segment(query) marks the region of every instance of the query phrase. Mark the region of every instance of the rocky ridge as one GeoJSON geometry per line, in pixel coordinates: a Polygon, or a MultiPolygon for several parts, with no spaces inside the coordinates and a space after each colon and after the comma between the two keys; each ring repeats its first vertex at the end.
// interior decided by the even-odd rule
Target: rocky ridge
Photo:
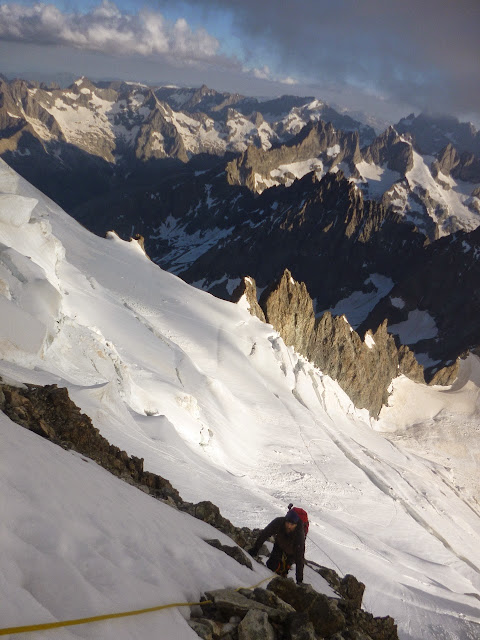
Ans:
{"type": "MultiPolygon", "coordinates": [[[[396,625],[391,617],[377,618],[360,609],[365,586],[349,574],[341,578],[333,570],[313,563],[308,564],[324,578],[339,596],[334,598],[317,593],[310,585],[295,585],[292,579],[274,578],[265,590],[260,588],[235,590],[223,589],[206,593],[201,606],[192,608],[190,626],[203,640],[258,640],[263,637],[272,640],[292,640],[328,638],[332,640],[397,640],[396,625]]],[[[44,387],[30,384],[19,387],[0,382],[0,409],[13,421],[67,450],[71,449],[94,461],[118,477],[168,504],[208,523],[232,538],[236,545],[223,545],[217,540],[205,540],[222,553],[226,553],[245,566],[252,568],[251,561],[240,548],[251,547],[260,531],[236,527],[221,515],[218,507],[207,501],[194,504],[184,502],[168,480],[143,470],[143,461],[122,451],[103,438],[90,420],[71,400],[66,389],[51,385],[44,387]]]]}
{"type": "Polygon", "coordinates": [[[480,159],[470,152],[466,151],[459,153],[450,142],[445,148],[441,150],[432,165],[432,174],[447,190],[451,188],[450,182],[445,182],[445,177],[451,176],[459,180],[475,183],[480,183],[480,159]]]}
{"type": "MultiPolygon", "coordinates": [[[[377,418],[382,408],[388,401],[388,390],[393,379],[402,373],[417,382],[425,383],[425,372],[408,347],[403,345],[398,348],[394,339],[387,331],[387,322],[383,322],[375,331],[367,331],[363,340],[357,332],[353,330],[345,316],[333,317],[328,311],[319,318],[315,317],[312,300],[304,283],[296,282],[287,269],[281,278],[264,290],[257,304],[255,293],[255,285],[252,278],[246,278],[232,295],[232,300],[237,301],[246,296],[251,313],[271,324],[277,330],[287,346],[293,346],[296,351],[337,382],[350,398],[356,407],[367,409],[373,418],[377,418]]],[[[452,384],[458,374],[458,362],[448,368],[444,368],[429,379],[430,384],[452,384]]]]}
{"type": "Polygon", "coordinates": [[[227,179],[230,184],[244,185],[254,192],[259,193],[274,184],[289,184],[296,178],[295,174],[288,171],[288,165],[310,160],[312,167],[316,166],[319,173],[323,175],[344,161],[353,169],[355,163],[360,160],[359,136],[357,132],[349,132],[337,131],[332,124],[320,121],[307,124],[295,138],[285,144],[266,150],[251,146],[238,158],[228,163],[226,167],[227,179]],[[286,170],[273,180],[271,175],[284,165],[286,170]]]}

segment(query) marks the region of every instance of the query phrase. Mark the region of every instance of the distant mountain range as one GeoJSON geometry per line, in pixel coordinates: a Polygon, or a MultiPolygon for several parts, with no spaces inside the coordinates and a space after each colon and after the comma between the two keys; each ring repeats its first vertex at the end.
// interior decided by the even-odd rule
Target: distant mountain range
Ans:
{"type": "Polygon", "coordinates": [[[288,268],[296,280],[305,282],[318,315],[329,309],[333,315],[345,314],[351,325],[363,333],[386,320],[398,343],[408,345],[431,373],[480,344],[478,281],[480,246],[480,134],[472,126],[446,116],[409,115],[377,136],[373,128],[337,111],[313,97],[286,96],[266,101],[201,88],[151,87],[130,82],[94,83],[83,77],[66,89],[17,80],[0,80],[0,157],[98,235],[114,228],[122,237],[142,234],[148,255],[160,266],[221,297],[228,298],[244,276],[253,276],[260,292],[288,268]]]}

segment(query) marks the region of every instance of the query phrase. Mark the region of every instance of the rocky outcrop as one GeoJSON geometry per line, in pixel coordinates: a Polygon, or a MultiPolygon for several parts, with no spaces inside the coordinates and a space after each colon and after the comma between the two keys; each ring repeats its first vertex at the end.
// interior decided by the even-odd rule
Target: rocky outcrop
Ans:
{"type": "Polygon", "coordinates": [[[402,177],[413,167],[413,152],[411,144],[402,140],[393,127],[389,127],[386,131],[376,138],[370,146],[362,150],[363,159],[368,163],[375,164],[381,167],[385,166],[389,169],[400,173],[402,177]]]}
{"type": "Polygon", "coordinates": [[[142,488],[146,492],[156,497],[177,502],[181,500],[179,495],[168,480],[144,470],[142,459],[131,456],[108,442],[93,425],[90,418],[81,412],[69,397],[67,389],[51,385],[44,386],[30,385],[20,388],[0,383],[0,409],[13,421],[44,437],[66,449],[72,449],[90,458],[115,475],[142,488]]]}
{"type": "MultiPolygon", "coordinates": [[[[311,297],[304,283],[296,282],[289,271],[285,270],[281,277],[263,291],[259,303],[266,321],[277,330],[287,346],[293,346],[296,351],[337,382],[350,398],[357,408],[366,408],[375,419],[387,402],[391,381],[401,373],[418,383],[426,383],[424,367],[416,360],[413,352],[405,345],[397,346],[395,339],[387,330],[387,320],[382,321],[375,331],[364,329],[364,339],[350,326],[345,316],[333,317],[328,311],[316,319],[311,297]]],[[[458,375],[459,361],[455,361],[446,366],[442,366],[428,372],[428,384],[451,385],[458,375]]],[[[253,278],[245,278],[249,287],[249,296],[256,304],[256,295],[253,278]]],[[[260,317],[251,304],[250,313],[260,317]]],[[[241,285],[239,292],[246,287],[241,285]]]]}
{"type": "MultiPolygon", "coordinates": [[[[317,310],[333,308],[340,299],[348,297],[352,292],[364,290],[371,273],[383,274],[395,280],[422,256],[424,238],[414,227],[376,202],[365,200],[362,193],[339,171],[318,179],[315,174],[308,174],[288,188],[282,186],[266,190],[257,199],[245,190],[236,194],[237,199],[230,210],[228,202],[222,203],[219,212],[229,211],[235,230],[198,258],[190,268],[183,266],[180,275],[188,282],[197,282],[203,279],[203,287],[215,295],[229,299],[226,285],[229,279],[241,278],[246,274],[253,276],[260,288],[264,288],[288,268],[297,281],[304,282],[315,301],[317,310]]],[[[168,266],[160,261],[162,267],[168,266]]]]}
{"type": "Polygon", "coordinates": [[[218,539],[206,539],[205,542],[211,546],[223,552],[231,557],[237,561],[238,563],[248,567],[250,569],[252,569],[252,564],[250,560],[241,550],[238,546],[222,545],[218,539]]]}
{"type": "MultiPolygon", "coordinates": [[[[388,334],[385,322],[364,341],[353,329],[344,316],[334,317],[327,311],[319,319],[315,318],[313,304],[305,285],[294,280],[290,272],[286,270],[280,279],[264,291],[260,299],[260,305],[264,312],[266,321],[273,325],[288,346],[293,346],[295,350],[332,378],[337,381],[358,408],[366,408],[373,417],[377,417],[383,405],[387,402],[390,383],[399,373],[399,354],[393,337],[388,334]]],[[[420,364],[416,369],[407,355],[408,351],[406,347],[402,351],[405,372],[410,367],[418,376],[420,364]]]]}
{"type": "Polygon", "coordinates": [[[226,167],[227,179],[230,184],[245,185],[252,191],[261,192],[272,179],[271,171],[277,170],[279,166],[312,159],[320,158],[329,170],[343,161],[352,165],[361,160],[358,132],[349,132],[337,131],[332,124],[320,121],[307,124],[297,136],[287,143],[269,150],[264,150],[251,146],[238,158],[231,161],[226,167]]]}
{"type": "Polygon", "coordinates": [[[468,182],[476,183],[480,182],[480,159],[470,152],[465,152],[459,153],[450,142],[445,148],[441,150],[437,158],[432,164],[432,175],[441,183],[444,188],[449,189],[450,187],[449,183],[444,180],[440,174],[444,176],[451,176],[456,179],[468,182]]]}
{"type": "Polygon", "coordinates": [[[231,302],[238,303],[244,296],[247,303],[250,313],[258,318],[263,322],[265,322],[265,315],[257,300],[257,292],[255,280],[248,276],[242,278],[241,282],[232,293],[231,302]]]}
{"type": "MultiPolygon", "coordinates": [[[[222,638],[244,640],[352,640],[398,640],[397,630],[393,619],[389,617],[376,618],[361,609],[361,601],[341,596],[334,598],[319,593],[310,585],[296,585],[293,580],[275,576],[265,588],[243,589],[223,589],[206,592],[201,603],[201,612],[197,610],[193,612],[189,624],[203,640],[218,640],[222,638]]],[[[353,576],[349,576],[350,584],[356,583],[358,589],[363,592],[361,583],[357,582],[353,576]]]]}
{"type": "Polygon", "coordinates": [[[135,142],[135,155],[137,159],[144,162],[152,159],[169,158],[180,160],[182,162],[187,162],[189,157],[182,138],[173,123],[169,121],[171,118],[171,109],[158,104],[152,92],[148,101],[146,101],[146,108],[150,109],[150,113],[141,126],[135,142]]]}

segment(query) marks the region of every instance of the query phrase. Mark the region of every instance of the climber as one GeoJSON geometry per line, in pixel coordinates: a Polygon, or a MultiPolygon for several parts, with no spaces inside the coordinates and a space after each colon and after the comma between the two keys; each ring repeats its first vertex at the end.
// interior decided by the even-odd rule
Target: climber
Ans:
{"type": "Polygon", "coordinates": [[[266,563],[267,567],[281,576],[286,577],[292,564],[295,563],[296,567],[296,583],[300,585],[303,581],[304,558],[305,546],[305,536],[303,523],[297,512],[290,508],[286,516],[276,518],[269,523],[259,535],[253,547],[247,551],[252,556],[257,556],[262,545],[269,537],[274,536],[274,545],[269,558],[266,563]]]}

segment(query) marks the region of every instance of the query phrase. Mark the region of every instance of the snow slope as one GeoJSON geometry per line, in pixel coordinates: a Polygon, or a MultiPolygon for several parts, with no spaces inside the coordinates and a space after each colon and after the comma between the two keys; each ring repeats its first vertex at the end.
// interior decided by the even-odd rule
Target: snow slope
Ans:
{"type": "MultiPolygon", "coordinates": [[[[441,397],[451,422],[464,420],[466,403],[454,403],[458,390],[431,389],[427,400],[415,384],[409,391],[410,403],[417,397],[433,408],[411,416],[396,391],[384,422],[372,424],[365,412],[357,411],[337,384],[287,348],[272,327],[249,315],[243,304],[233,305],[193,288],[150,262],[136,242],[125,243],[112,233],[106,240],[93,236],[0,161],[0,374],[6,382],[67,385],[71,396],[110,442],[145,460],[145,469],[167,477],[187,501],[212,500],[235,525],[263,526],[292,501],[308,510],[311,521],[306,557],[343,573],[352,573],[366,584],[364,604],[373,614],[394,616],[402,639],[469,640],[480,637],[480,521],[478,505],[455,485],[455,469],[449,470],[432,455],[419,455],[415,442],[394,441],[393,433],[407,434],[412,420],[427,420],[435,430],[435,407],[441,397]],[[390,440],[377,431],[388,431],[390,440]]],[[[227,539],[218,532],[132,488],[80,456],[57,447],[13,424],[0,412],[2,505],[1,540],[7,552],[0,556],[0,618],[6,627],[148,607],[168,602],[198,599],[206,588],[255,584],[269,573],[260,565],[252,572],[203,542],[205,538],[227,539]]],[[[184,621],[189,608],[56,630],[55,639],[197,638],[184,621]]],[[[469,390],[469,429],[478,428],[478,377],[466,362],[462,382],[469,390]]],[[[325,583],[307,568],[305,580],[324,590],[325,583]]],[[[54,633],[38,633],[27,637],[52,638],[54,633]]]]}

